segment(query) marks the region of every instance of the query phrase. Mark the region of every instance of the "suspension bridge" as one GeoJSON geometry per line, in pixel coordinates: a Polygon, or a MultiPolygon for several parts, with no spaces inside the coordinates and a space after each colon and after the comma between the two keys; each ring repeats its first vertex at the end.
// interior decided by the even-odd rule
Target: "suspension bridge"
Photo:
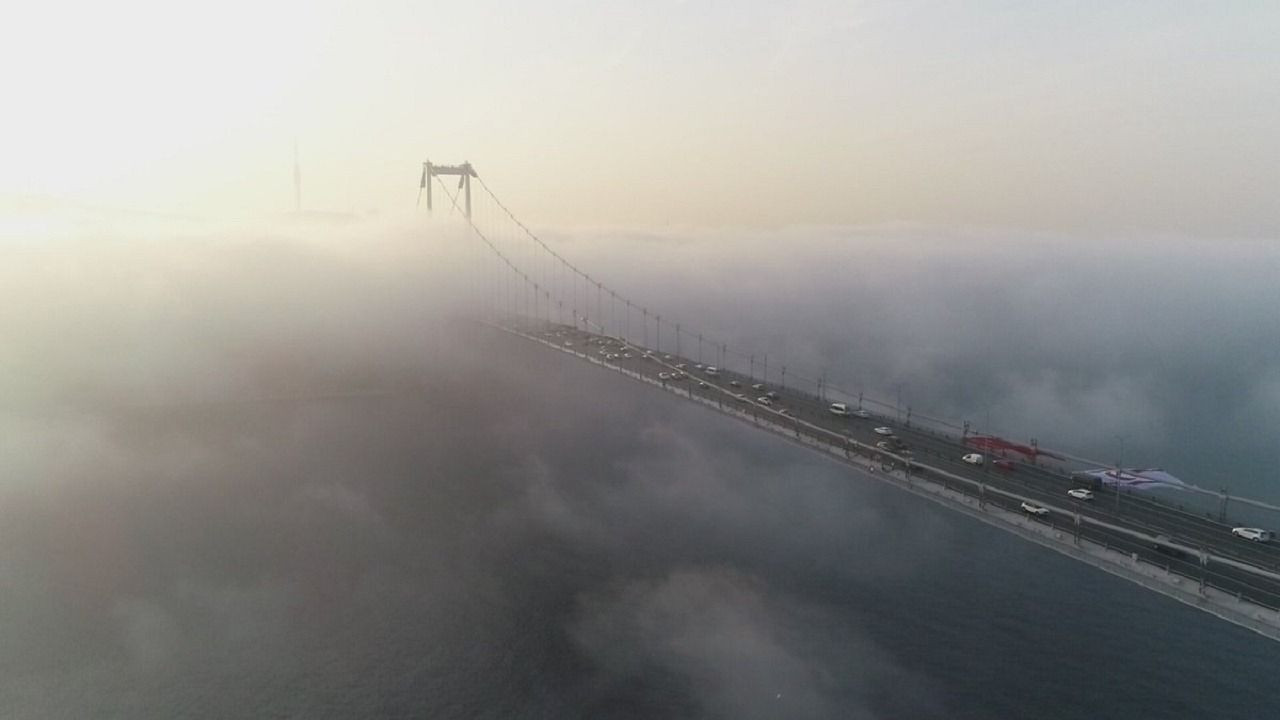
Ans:
{"type": "Polygon", "coordinates": [[[455,219],[474,250],[468,260],[475,311],[484,324],[545,350],[563,353],[634,381],[642,382],[815,451],[864,475],[893,485],[1276,640],[1280,640],[1280,544],[1238,538],[1231,530],[1241,525],[1274,526],[1278,505],[1185,485],[1181,495],[1192,500],[1175,502],[1162,494],[1127,490],[1122,480],[1137,475],[1082,456],[1045,448],[1035,438],[1024,444],[1005,441],[984,428],[923,413],[829,381],[825,373],[800,372],[766,356],[747,353],[663,315],[578,266],[534,233],[504,204],[469,163],[442,166],[425,161],[419,187],[430,211],[438,204],[455,219]],[[980,464],[964,458],[979,449],[984,455],[980,464]],[[436,189],[448,203],[437,203],[436,189]]]}

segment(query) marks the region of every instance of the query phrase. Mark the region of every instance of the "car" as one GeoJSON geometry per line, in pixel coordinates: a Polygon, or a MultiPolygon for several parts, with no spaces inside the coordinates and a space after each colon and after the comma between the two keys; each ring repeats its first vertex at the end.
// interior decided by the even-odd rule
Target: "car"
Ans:
{"type": "Polygon", "coordinates": [[[574,343],[571,341],[566,340],[562,344],[566,347],[573,347],[574,343]]]}
{"type": "Polygon", "coordinates": [[[741,387],[741,383],[739,381],[735,380],[730,380],[728,384],[732,387],[741,387]]]}
{"type": "Polygon", "coordinates": [[[764,385],[761,383],[755,383],[751,386],[753,390],[760,391],[764,391],[764,385]]]}
{"type": "Polygon", "coordinates": [[[871,416],[869,412],[864,409],[859,408],[851,413],[853,417],[856,417],[862,419],[869,419],[871,416]]]}
{"type": "Polygon", "coordinates": [[[685,370],[687,366],[686,363],[679,363],[674,366],[678,370],[685,370]]]}
{"type": "Polygon", "coordinates": [[[617,360],[619,356],[615,353],[610,353],[606,356],[606,360],[612,361],[617,360]]]}
{"type": "Polygon", "coordinates": [[[704,381],[699,381],[697,386],[701,389],[706,389],[710,387],[709,384],[704,381]]]}
{"type": "Polygon", "coordinates": [[[695,370],[703,370],[705,366],[700,363],[696,364],[695,365],[695,370]]]}
{"type": "Polygon", "coordinates": [[[880,441],[875,444],[878,449],[888,452],[892,452],[893,448],[888,441],[880,441]]]}
{"type": "Polygon", "coordinates": [[[973,465],[981,466],[985,463],[985,459],[983,455],[978,453],[971,453],[965,455],[961,458],[963,462],[973,465]]]}
{"type": "Polygon", "coordinates": [[[795,417],[793,412],[787,408],[781,408],[778,412],[782,415],[789,417],[795,417]]]}
{"type": "Polygon", "coordinates": [[[1042,506],[1024,501],[1021,504],[1021,509],[1027,513],[1038,516],[1045,516],[1049,514],[1049,510],[1042,506]]]}
{"type": "Polygon", "coordinates": [[[745,394],[741,393],[735,393],[734,395],[735,399],[739,401],[744,403],[749,402],[749,398],[745,394]]]}
{"type": "Polygon", "coordinates": [[[668,354],[664,354],[663,359],[667,361],[669,361],[673,359],[673,357],[672,356],[668,354]]]}
{"type": "Polygon", "coordinates": [[[829,407],[829,412],[834,415],[842,417],[847,417],[850,413],[847,404],[839,402],[834,402],[829,407]]]}
{"type": "Polygon", "coordinates": [[[1234,536],[1256,542],[1268,542],[1272,539],[1272,535],[1271,531],[1256,528],[1246,527],[1234,527],[1231,531],[1234,536]]]}
{"type": "Polygon", "coordinates": [[[629,359],[633,357],[631,353],[629,352],[625,352],[624,351],[623,356],[625,359],[629,359]]]}
{"type": "Polygon", "coordinates": [[[764,394],[768,397],[775,400],[779,397],[778,393],[774,391],[769,391],[764,394]]]}
{"type": "Polygon", "coordinates": [[[773,404],[771,399],[766,396],[761,396],[756,399],[757,403],[767,407],[773,404]]]}
{"type": "Polygon", "coordinates": [[[1152,545],[1152,549],[1159,553],[1163,554],[1176,559],[1188,559],[1190,554],[1176,547],[1169,545],[1170,537],[1163,535],[1157,535],[1152,545]]]}
{"type": "Polygon", "coordinates": [[[657,377],[661,380],[666,381],[671,379],[671,374],[666,372],[660,372],[657,377]]]}
{"type": "Polygon", "coordinates": [[[1003,471],[1010,472],[1015,469],[1014,463],[1010,460],[1006,459],[997,459],[991,464],[995,467],[1003,471]]]}
{"type": "Polygon", "coordinates": [[[893,436],[893,430],[886,426],[874,428],[874,432],[879,435],[886,436],[893,436]]]}
{"type": "Polygon", "coordinates": [[[714,366],[709,365],[705,367],[704,371],[707,375],[712,376],[717,376],[719,373],[718,369],[714,366]]]}
{"type": "Polygon", "coordinates": [[[1094,499],[1094,495],[1091,490],[1083,488],[1072,488],[1067,491],[1067,494],[1073,498],[1084,501],[1089,501],[1094,499]]]}
{"type": "Polygon", "coordinates": [[[671,380],[675,381],[684,380],[687,376],[682,372],[677,371],[671,373],[670,376],[671,380]]]}

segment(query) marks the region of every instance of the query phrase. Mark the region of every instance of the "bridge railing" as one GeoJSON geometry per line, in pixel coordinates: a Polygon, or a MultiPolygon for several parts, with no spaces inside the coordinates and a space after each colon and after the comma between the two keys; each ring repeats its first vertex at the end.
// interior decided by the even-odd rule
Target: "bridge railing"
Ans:
{"type": "MultiPolygon", "coordinates": [[[[1248,599],[1250,603],[1270,611],[1280,611],[1280,594],[1242,578],[1225,574],[1222,570],[1229,568],[1280,580],[1280,575],[1238,560],[1161,538],[1158,528],[1140,525],[1141,530],[1134,530],[1057,507],[1040,499],[1002,489],[931,466],[917,458],[887,452],[794,416],[786,416],[752,402],[743,402],[721,384],[710,384],[701,392],[692,381],[681,384],[661,381],[593,355],[586,347],[568,347],[538,336],[556,328],[552,324],[513,329],[523,336],[574,354],[596,364],[645,382],[662,386],[669,391],[805,444],[816,446],[849,461],[859,460],[867,470],[901,474],[904,484],[926,482],[967,499],[981,508],[988,504],[1010,513],[1019,513],[1021,502],[1030,502],[1048,508],[1051,514],[1047,521],[1039,521],[1026,517],[1026,522],[1038,522],[1056,532],[1072,533],[1077,544],[1083,540],[1132,557],[1143,564],[1232,596],[1248,599]],[[1162,564],[1152,562],[1152,552],[1158,545],[1198,561],[1167,557],[1162,564]],[[1061,516],[1074,516],[1074,523],[1061,524],[1056,519],[1061,516]]],[[[659,355],[654,357],[658,363],[667,364],[659,355]]]]}

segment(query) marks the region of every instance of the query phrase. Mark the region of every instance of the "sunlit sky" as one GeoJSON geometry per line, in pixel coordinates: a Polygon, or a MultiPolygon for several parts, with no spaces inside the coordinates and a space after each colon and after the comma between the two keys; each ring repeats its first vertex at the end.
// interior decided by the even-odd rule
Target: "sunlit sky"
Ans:
{"type": "Polygon", "coordinates": [[[293,142],[299,145],[307,210],[393,212],[414,206],[420,161],[471,162],[522,216],[541,225],[717,226],[895,222],[1273,237],[1280,229],[1280,3],[820,2],[545,0],[538,2],[142,2],[44,2],[8,5],[0,29],[6,103],[0,126],[0,194],[185,214],[272,214],[293,208],[293,142]]]}

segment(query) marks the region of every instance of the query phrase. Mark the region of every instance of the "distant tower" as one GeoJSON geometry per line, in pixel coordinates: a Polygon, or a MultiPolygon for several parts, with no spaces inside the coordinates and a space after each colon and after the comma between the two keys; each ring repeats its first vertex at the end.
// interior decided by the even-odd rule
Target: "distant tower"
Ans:
{"type": "Polygon", "coordinates": [[[300,214],[301,208],[301,177],[298,147],[297,142],[295,138],[294,145],[294,168],[293,172],[295,191],[295,212],[300,214]]]}
{"type": "Polygon", "coordinates": [[[426,189],[428,211],[432,211],[432,192],[431,181],[435,176],[454,175],[459,176],[459,182],[458,189],[465,192],[465,215],[469,220],[472,215],[471,190],[470,177],[479,177],[468,161],[456,166],[437,165],[425,160],[423,167],[419,190],[426,189]]]}

